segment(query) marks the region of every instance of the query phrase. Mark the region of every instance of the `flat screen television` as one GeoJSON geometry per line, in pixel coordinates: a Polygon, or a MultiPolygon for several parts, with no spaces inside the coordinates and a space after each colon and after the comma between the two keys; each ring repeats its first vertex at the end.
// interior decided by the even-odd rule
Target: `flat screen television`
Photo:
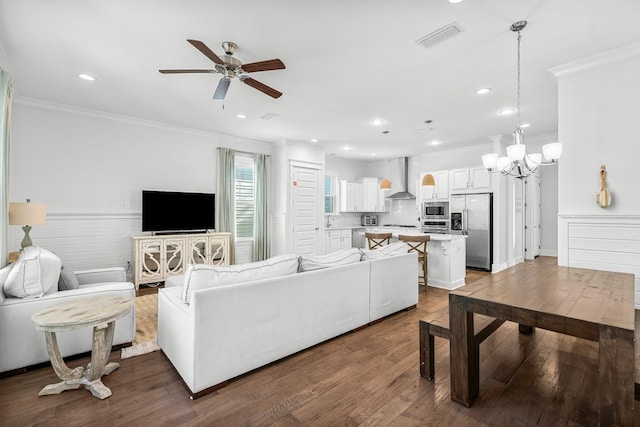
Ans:
{"type": "Polygon", "coordinates": [[[215,229],[215,193],[198,193],[142,190],[142,231],[161,232],[181,232],[209,230],[215,229]]]}

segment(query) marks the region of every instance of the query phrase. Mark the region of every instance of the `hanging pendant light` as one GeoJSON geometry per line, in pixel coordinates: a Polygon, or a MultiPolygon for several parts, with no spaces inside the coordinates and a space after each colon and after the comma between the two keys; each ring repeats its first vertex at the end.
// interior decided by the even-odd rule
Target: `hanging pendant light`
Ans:
{"type": "MultiPolygon", "coordinates": [[[[421,186],[435,186],[435,179],[433,175],[429,173],[428,173],[423,176],[421,183],[421,186]]],[[[431,129],[429,126],[428,131],[428,133],[427,142],[429,146],[432,142],[430,137],[431,135],[431,129]]],[[[427,120],[424,122],[428,125],[432,124],[432,120],[427,120]]]]}
{"type": "MultiPolygon", "coordinates": [[[[388,176],[388,172],[387,145],[386,140],[384,146],[385,148],[385,177],[381,180],[380,185],[380,190],[391,190],[391,182],[386,176],[388,176]]],[[[383,131],[382,133],[383,135],[387,135],[390,131],[383,131]]]]}
{"type": "Polygon", "coordinates": [[[391,183],[389,179],[385,178],[383,178],[380,183],[380,190],[390,190],[391,188],[391,183]]]}
{"type": "Polygon", "coordinates": [[[524,142],[524,131],[522,128],[520,118],[520,90],[521,66],[520,62],[521,54],[521,31],[527,26],[527,21],[517,21],[510,26],[510,30],[517,33],[517,103],[516,107],[517,119],[516,128],[513,133],[514,143],[506,148],[507,156],[500,157],[497,153],[486,154],[482,156],[483,165],[490,172],[499,172],[503,175],[511,175],[519,178],[523,178],[533,173],[542,165],[547,165],[556,164],[562,152],[562,144],[558,142],[544,145],[543,151],[546,162],[542,160],[542,154],[538,153],[527,154],[524,142]]]}

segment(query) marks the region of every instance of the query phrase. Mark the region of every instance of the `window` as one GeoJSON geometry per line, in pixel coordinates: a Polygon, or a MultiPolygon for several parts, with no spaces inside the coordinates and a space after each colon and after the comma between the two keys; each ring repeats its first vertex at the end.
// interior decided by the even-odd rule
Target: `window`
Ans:
{"type": "Polygon", "coordinates": [[[333,215],[337,214],[337,176],[326,175],[324,178],[324,215],[333,215]]]}
{"type": "Polygon", "coordinates": [[[235,200],[236,208],[235,212],[236,228],[236,236],[239,238],[253,238],[253,231],[255,204],[254,177],[254,162],[253,157],[248,156],[237,153],[235,160],[235,200]]]}

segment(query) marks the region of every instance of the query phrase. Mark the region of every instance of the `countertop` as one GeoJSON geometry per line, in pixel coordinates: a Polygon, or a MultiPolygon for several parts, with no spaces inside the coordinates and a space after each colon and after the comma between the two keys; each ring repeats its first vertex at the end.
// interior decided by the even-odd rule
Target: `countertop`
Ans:
{"type": "Polygon", "coordinates": [[[385,232],[391,232],[394,238],[397,238],[399,234],[406,235],[421,235],[425,234],[429,235],[431,240],[436,241],[448,241],[452,240],[463,239],[467,237],[463,235],[439,234],[433,233],[424,233],[419,229],[417,227],[413,228],[403,227],[367,227],[367,231],[380,233],[385,232]]]}

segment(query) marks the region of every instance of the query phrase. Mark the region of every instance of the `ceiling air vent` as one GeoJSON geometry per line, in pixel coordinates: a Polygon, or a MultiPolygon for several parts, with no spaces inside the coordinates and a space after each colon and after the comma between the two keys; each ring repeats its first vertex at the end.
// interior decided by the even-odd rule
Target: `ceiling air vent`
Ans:
{"type": "Polygon", "coordinates": [[[462,28],[455,21],[443,27],[438,29],[416,41],[420,45],[426,48],[430,47],[447,39],[461,32],[462,32],[462,28]]]}

